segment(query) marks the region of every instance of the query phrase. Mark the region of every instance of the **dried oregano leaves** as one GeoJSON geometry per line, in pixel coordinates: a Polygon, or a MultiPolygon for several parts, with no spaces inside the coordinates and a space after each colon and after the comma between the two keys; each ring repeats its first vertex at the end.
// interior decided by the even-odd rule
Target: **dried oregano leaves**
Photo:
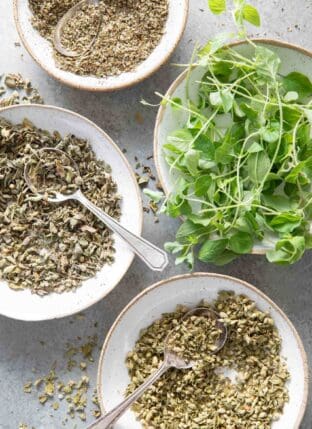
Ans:
{"type": "Polygon", "coordinates": [[[167,338],[166,342],[166,346],[168,350],[173,352],[182,359],[188,362],[201,362],[210,357],[210,354],[216,351],[221,337],[222,331],[218,326],[217,320],[205,316],[191,315],[180,321],[167,338]]]}
{"type": "Polygon", "coordinates": [[[67,153],[77,163],[83,183],[80,188],[90,200],[113,217],[118,219],[120,215],[119,197],[116,185],[111,176],[109,167],[97,160],[88,142],[73,135],[63,137],[57,132],[50,134],[37,128],[27,120],[18,125],[13,125],[0,117],[0,278],[7,281],[12,289],[30,289],[41,296],[51,292],[61,292],[75,289],[82,281],[91,277],[106,264],[112,263],[114,259],[114,245],[111,233],[102,222],[76,202],[67,202],[60,204],[50,203],[39,198],[28,189],[23,174],[25,165],[34,153],[44,147],[54,147],[67,153]]]}
{"type": "MultiPolygon", "coordinates": [[[[134,404],[133,408],[144,428],[153,429],[223,429],[227,428],[270,429],[273,421],[278,419],[288,398],[288,391],[286,383],[289,378],[289,373],[283,359],[280,355],[281,347],[281,339],[272,319],[267,313],[261,312],[249,298],[229,292],[221,292],[213,306],[227,325],[229,332],[228,340],[225,346],[219,353],[211,355],[190,370],[171,370],[167,373],[134,404]],[[234,370],[237,374],[235,381],[225,375],[221,368],[234,370]]],[[[175,328],[189,309],[179,306],[175,312],[165,314],[142,332],[133,350],[128,355],[126,362],[131,380],[126,393],[133,392],[159,365],[163,358],[164,343],[169,331],[175,328]]],[[[203,302],[199,305],[209,307],[208,303],[203,302]]]]}
{"type": "MultiPolygon", "coordinates": [[[[73,50],[82,55],[75,58],[65,57],[54,51],[56,62],[61,69],[81,75],[93,75],[100,77],[115,75],[133,70],[150,55],[159,42],[163,34],[165,25],[168,15],[168,0],[101,0],[98,7],[87,5],[72,18],[64,30],[62,43],[68,48],[73,50]],[[97,31],[100,16],[102,20],[98,37],[92,48],[87,53],[83,53],[89,45],[97,31]]],[[[39,0],[29,0],[29,4],[33,13],[33,25],[41,35],[51,41],[54,28],[59,20],[72,6],[80,0],[51,0],[43,2],[39,0]]]]}
{"type": "Polygon", "coordinates": [[[27,79],[24,79],[20,74],[10,73],[0,77],[0,108],[9,106],[17,104],[29,104],[34,103],[39,104],[43,104],[43,100],[39,93],[37,89],[33,87],[31,82],[27,79]]]}

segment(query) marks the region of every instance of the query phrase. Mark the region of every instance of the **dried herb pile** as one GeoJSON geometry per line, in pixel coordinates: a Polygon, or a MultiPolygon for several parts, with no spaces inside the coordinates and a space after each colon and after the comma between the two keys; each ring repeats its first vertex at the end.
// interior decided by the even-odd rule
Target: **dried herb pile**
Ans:
{"type": "Polygon", "coordinates": [[[79,286],[82,281],[91,277],[106,264],[112,263],[114,259],[114,245],[111,233],[102,222],[98,221],[92,214],[75,202],[67,202],[60,204],[49,203],[34,194],[28,189],[23,176],[24,167],[31,156],[42,147],[55,147],[67,153],[77,163],[83,183],[81,189],[89,199],[113,217],[118,219],[120,215],[119,197],[116,186],[110,174],[110,168],[101,161],[97,160],[88,142],[73,135],[63,137],[57,132],[50,134],[37,128],[27,120],[18,125],[13,125],[2,118],[0,122],[0,278],[8,282],[12,289],[30,289],[34,293],[41,295],[72,290],[79,286]]]}
{"type": "Polygon", "coordinates": [[[167,344],[167,348],[175,353],[187,362],[195,361],[194,362],[200,361],[201,362],[208,358],[210,361],[210,354],[215,351],[222,332],[218,327],[217,320],[216,320],[203,316],[192,315],[179,322],[176,327],[169,336],[166,343],[167,344]]]}
{"type": "MultiPolygon", "coordinates": [[[[62,42],[65,47],[74,50],[81,55],[75,58],[65,57],[55,51],[55,59],[57,64],[61,69],[81,75],[93,75],[99,77],[109,76],[131,71],[148,57],[158,44],[163,34],[165,25],[168,15],[168,0],[102,0],[98,7],[88,5],[73,17],[64,29],[62,42]],[[84,52],[92,40],[98,27],[100,16],[103,17],[98,38],[90,51],[84,52]]],[[[33,13],[33,25],[41,35],[51,41],[54,29],[59,19],[79,0],[51,0],[43,2],[39,0],[29,0],[29,4],[33,13]]]]}
{"type": "MultiPolygon", "coordinates": [[[[280,355],[281,347],[281,339],[272,319],[269,314],[260,311],[252,301],[246,297],[229,292],[221,292],[213,306],[227,325],[229,332],[227,343],[219,353],[209,355],[209,359],[202,361],[195,368],[187,370],[171,370],[167,373],[134,404],[133,408],[144,428],[153,429],[205,429],[209,428],[220,429],[230,428],[269,429],[273,421],[278,419],[288,398],[287,382],[289,375],[285,362],[280,355]],[[231,381],[230,377],[226,377],[221,368],[237,371],[236,381],[231,381]]],[[[133,392],[159,365],[163,358],[163,348],[168,332],[176,326],[189,309],[179,306],[175,312],[165,314],[142,332],[133,350],[128,355],[126,362],[131,380],[126,393],[133,392]]],[[[211,306],[207,303],[200,303],[200,306],[211,306]]]]}

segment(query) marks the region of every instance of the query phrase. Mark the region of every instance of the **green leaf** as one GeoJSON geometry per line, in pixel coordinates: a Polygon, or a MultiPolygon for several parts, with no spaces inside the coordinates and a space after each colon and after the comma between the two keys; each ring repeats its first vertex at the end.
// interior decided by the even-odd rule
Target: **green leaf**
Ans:
{"type": "Polygon", "coordinates": [[[285,102],[290,102],[297,101],[299,99],[299,95],[298,92],[294,91],[291,91],[287,92],[285,96],[284,95],[283,99],[285,102]]]}
{"type": "Polygon", "coordinates": [[[238,254],[243,254],[248,253],[252,250],[253,244],[253,240],[251,236],[251,235],[246,232],[240,232],[240,231],[230,237],[229,242],[229,249],[238,254]]]}
{"type": "Polygon", "coordinates": [[[251,5],[250,4],[246,4],[243,8],[243,18],[251,24],[258,27],[261,25],[261,21],[259,13],[257,9],[251,5]]]}
{"type": "Polygon", "coordinates": [[[223,266],[231,262],[237,258],[238,256],[238,255],[231,251],[227,250],[225,250],[214,262],[215,265],[219,266],[223,266]]]}
{"type": "Polygon", "coordinates": [[[273,218],[269,223],[270,226],[276,231],[283,233],[290,233],[292,232],[301,225],[303,219],[300,215],[289,212],[286,212],[279,215],[273,217],[273,218]]]}
{"type": "Polygon", "coordinates": [[[171,104],[172,109],[175,110],[179,111],[181,110],[180,108],[183,104],[182,99],[178,97],[174,97],[171,99],[174,104],[171,104]]]}
{"type": "Polygon", "coordinates": [[[179,243],[185,243],[183,244],[189,243],[196,244],[198,241],[198,237],[206,231],[206,228],[201,225],[195,224],[192,222],[188,220],[186,220],[180,227],[178,230],[176,234],[176,238],[179,243]]]}
{"type": "Polygon", "coordinates": [[[198,163],[200,158],[200,154],[199,151],[191,149],[187,151],[184,157],[185,165],[189,172],[192,176],[196,176],[198,172],[198,163]]]}
{"type": "Polygon", "coordinates": [[[281,132],[280,127],[280,123],[275,121],[272,122],[266,125],[266,127],[261,130],[261,133],[263,140],[269,143],[272,143],[277,142],[280,136],[281,132]]]}
{"type": "Polygon", "coordinates": [[[255,51],[255,65],[256,71],[258,76],[264,79],[269,83],[274,82],[277,77],[277,75],[281,62],[281,61],[277,54],[271,50],[267,48],[257,44],[255,51]]]}
{"type": "Polygon", "coordinates": [[[269,261],[281,265],[285,265],[292,264],[296,262],[301,258],[304,253],[305,249],[305,241],[304,237],[299,236],[296,236],[285,239],[279,240],[275,246],[275,250],[271,250],[267,252],[266,256],[269,261]]]}
{"type": "Polygon", "coordinates": [[[228,241],[227,239],[219,239],[217,240],[207,240],[202,246],[198,254],[198,259],[204,262],[213,262],[223,253],[226,248],[228,241]]]}
{"type": "Polygon", "coordinates": [[[226,113],[230,111],[232,109],[234,100],[234,96],[230,90],[226,89],[221,91],[211,92],[209,97],[211,105],[218,108],[223,108],[224,112],[226,113]]]}
{"type": "Polygon", "coordinates": [[[212,13],[218,15],[226,11],[226,0],[208,0],[208,5],[212,13]]]}
{"type": "Polygon", "coordinates": [[[149,197],[153,202],[158,203],[164,198],[164,193],[160,191],[154,191],[148,188],[145,188],[143,191],[143,193],[149,197]]]}
{"type": "Polygon", "coordinates": [[[166,242],[164,245],[165,250],[170,253],[176,253],[181,252],[184,248],[185,247],[184,245],[180,243],[175,241],[176,242],[166,242]]]}
{"type": "Polygon", "coordinates": [[[164,145],[164,148],[172,151],[178,153],[183,153],[189,149],[190,145],[193,140],[193,136],[190,130],[186,129],[178,129],[172,133],[167,137],[167,141],[168,143],[164,145]]]}
{"type": "Polygon", "coordinates": [[[269,158],[265,151],[261,151],[263,152],[252,153],[249,157],[247,163],[248,172],[250,180],[255,183],[257,184],[261,182],[264,177],[270,170],[271,163],[269,158]]]}
{"type": "Polygon", "coordinates": [[[206,195],[211,185],[212,181],[212,179],[210,175],[203,175],[196,179],[194,187],[195,193],[196,196],[200,197],[206,195]]]}
{"type": "Polygon", "coordinates": [[[300,97],[306,97],[312,95],[312,84],[310,80],[307,76],[302,74],[298,72],[292,72],[285,76],[282,80],[282,84],[286,92],[296,92],[299,96],[300,97]]]}
{"type": "Polygon", "coordinates": [[[264,204],[269,207],[278,211],[282,212],[286,212],[290,211],[295,208],[295,204],[288,197],[281,195],[269,195],[263,194],[261,199],[264,204]]]}
{"type": "Polygon", "coordinates": [[[262,146],[257,142],[253,142],[247,149],[247,152],[251,153],[255,153],[260,152],[264,150],[262,146]]]}

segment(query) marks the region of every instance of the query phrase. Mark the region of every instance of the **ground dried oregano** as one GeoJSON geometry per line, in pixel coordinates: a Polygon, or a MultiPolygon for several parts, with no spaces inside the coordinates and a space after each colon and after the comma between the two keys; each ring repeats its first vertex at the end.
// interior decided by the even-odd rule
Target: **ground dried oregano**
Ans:
{"type": "MultiPolygon", "coordinates": [[[[168,15],[168,0],[101,0],[98,6],[86,5],[69,21],[63,32],[62,42],[65,47],[82,55],[74,58],[63,56],[54,50],[54,54],[57,65],[62,69],[81,75],[93,75],[99,77],[109,76],[131,71],[148,57],[158,44],[164,32],[165,25],[168,15]],[[85,52],[97,31],[100,21],[100,29],[97,40],[90,50],[85,52]]],[[[80,0],[48,0],[44,2],[40,0],[29,0],[29,4],[33,14],[32,24],[42,36],[51,41],[54,29],[59,19],[73,6],[80,0]]]]}
{"type": "Polygon", "coordinates": [[[110,169],[104,162],[97,160],[88,142],[73,135],[63,137],[56,131],[52,134],[38,129],[27,120],[15,126],[0,117],[0,279],[7,281],[12,289],[29,289],[34,293],[42,295],[52,292],[61,292],[74,289],[80,285],[82,281],[91,277],[106,264],[112,263],[114,259],[114,245],[112,234],[102,222],[76,202],[71,201],[58,204],[48,202],[29,190],[24,179],[24,166],[39,149],[45,147],[54,147],[67,153],[77,165],[82,179],[81,189],[92,202],[116,219],[120,216],[120,198],[117,192],[117,188],[111,176],[110,169]]]}
{"type": "MultiPolygon", "coordinates": [[[[228,339],[223,349],[216,354],[210,354],[208,358],[201,361],[193,369],[183,370],[171,370],[167,373],[134,404],[133,409],[144,427],[150,429],[226,429],[230,428],[245,429],[270,429],[273,421],[278,419],[288,398],[287,382],[289,375],[285,362],[281,356],[281,339],[272,319],[269,314],[260,311],[249,298],[229,292],[221,292],[212,307],[217,311],[228,328],[228,339]]],[[[159,365],[163,358],[164,343],[169,331],[175,328],[189,309],[180,306],[174,312],[166,314],[142,332],[133,350],[128,355],[126,362],[131,380],[127,390],[128,394],[140,385],[159,365]]],[[[200,306],[211,306],[207,303],[201,302],[200,306]]]]}

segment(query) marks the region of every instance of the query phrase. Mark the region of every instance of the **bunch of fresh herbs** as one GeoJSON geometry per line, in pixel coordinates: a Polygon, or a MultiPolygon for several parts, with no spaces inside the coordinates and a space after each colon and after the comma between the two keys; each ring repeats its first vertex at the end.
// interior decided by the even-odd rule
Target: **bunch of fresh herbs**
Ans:
{"type": "MultiPolygon", "coordinates": [[[[198,248],[198,260],[222,265],[232,261],[239,255],[249,253],[257,243],[267,243],[273,248],[266,253],[268,261],[280,264],[292,264],[301,258],[305,250],[312,247],[310,228],[312,217],[312,199],[311,190],[312,168],[312,84],[307,76],[295,71],[286,75],[281,73],[281,60],[276,52],[245,37],[244,19],[258,26],[260,20],[258,12],[243,0],[236,0],[234,14],[239,30],[239,35],[244,37],[251,54],[246,56],[239,47],[225,46],[231,35],[227,33],[218,36],[198,51],[197,60],[190,65],[189,73],[196,67],[203,71],[198,82],[198,98],[194,101],[189,95],[189,75],[187,79],[186,102],[178,98],[163,97],[163,102],[185,115],[184,126],[170,134],[163,148],[165,158],[175,179],[173,190],[163,204],[162,211],[172,217],[183,217],[184,221],[176,235],[176,241],[166,244],[167,250],[178,254],[177,263],[186,262],[192,267],[194,262],[194,249],[198,248]]],[[[223,0],[210,0],[209,5],[215,13],[222,12],[226,6],[223,0]]],[[[159,200],[160,196],[158,192],[154,197],[159,200]]]]}

